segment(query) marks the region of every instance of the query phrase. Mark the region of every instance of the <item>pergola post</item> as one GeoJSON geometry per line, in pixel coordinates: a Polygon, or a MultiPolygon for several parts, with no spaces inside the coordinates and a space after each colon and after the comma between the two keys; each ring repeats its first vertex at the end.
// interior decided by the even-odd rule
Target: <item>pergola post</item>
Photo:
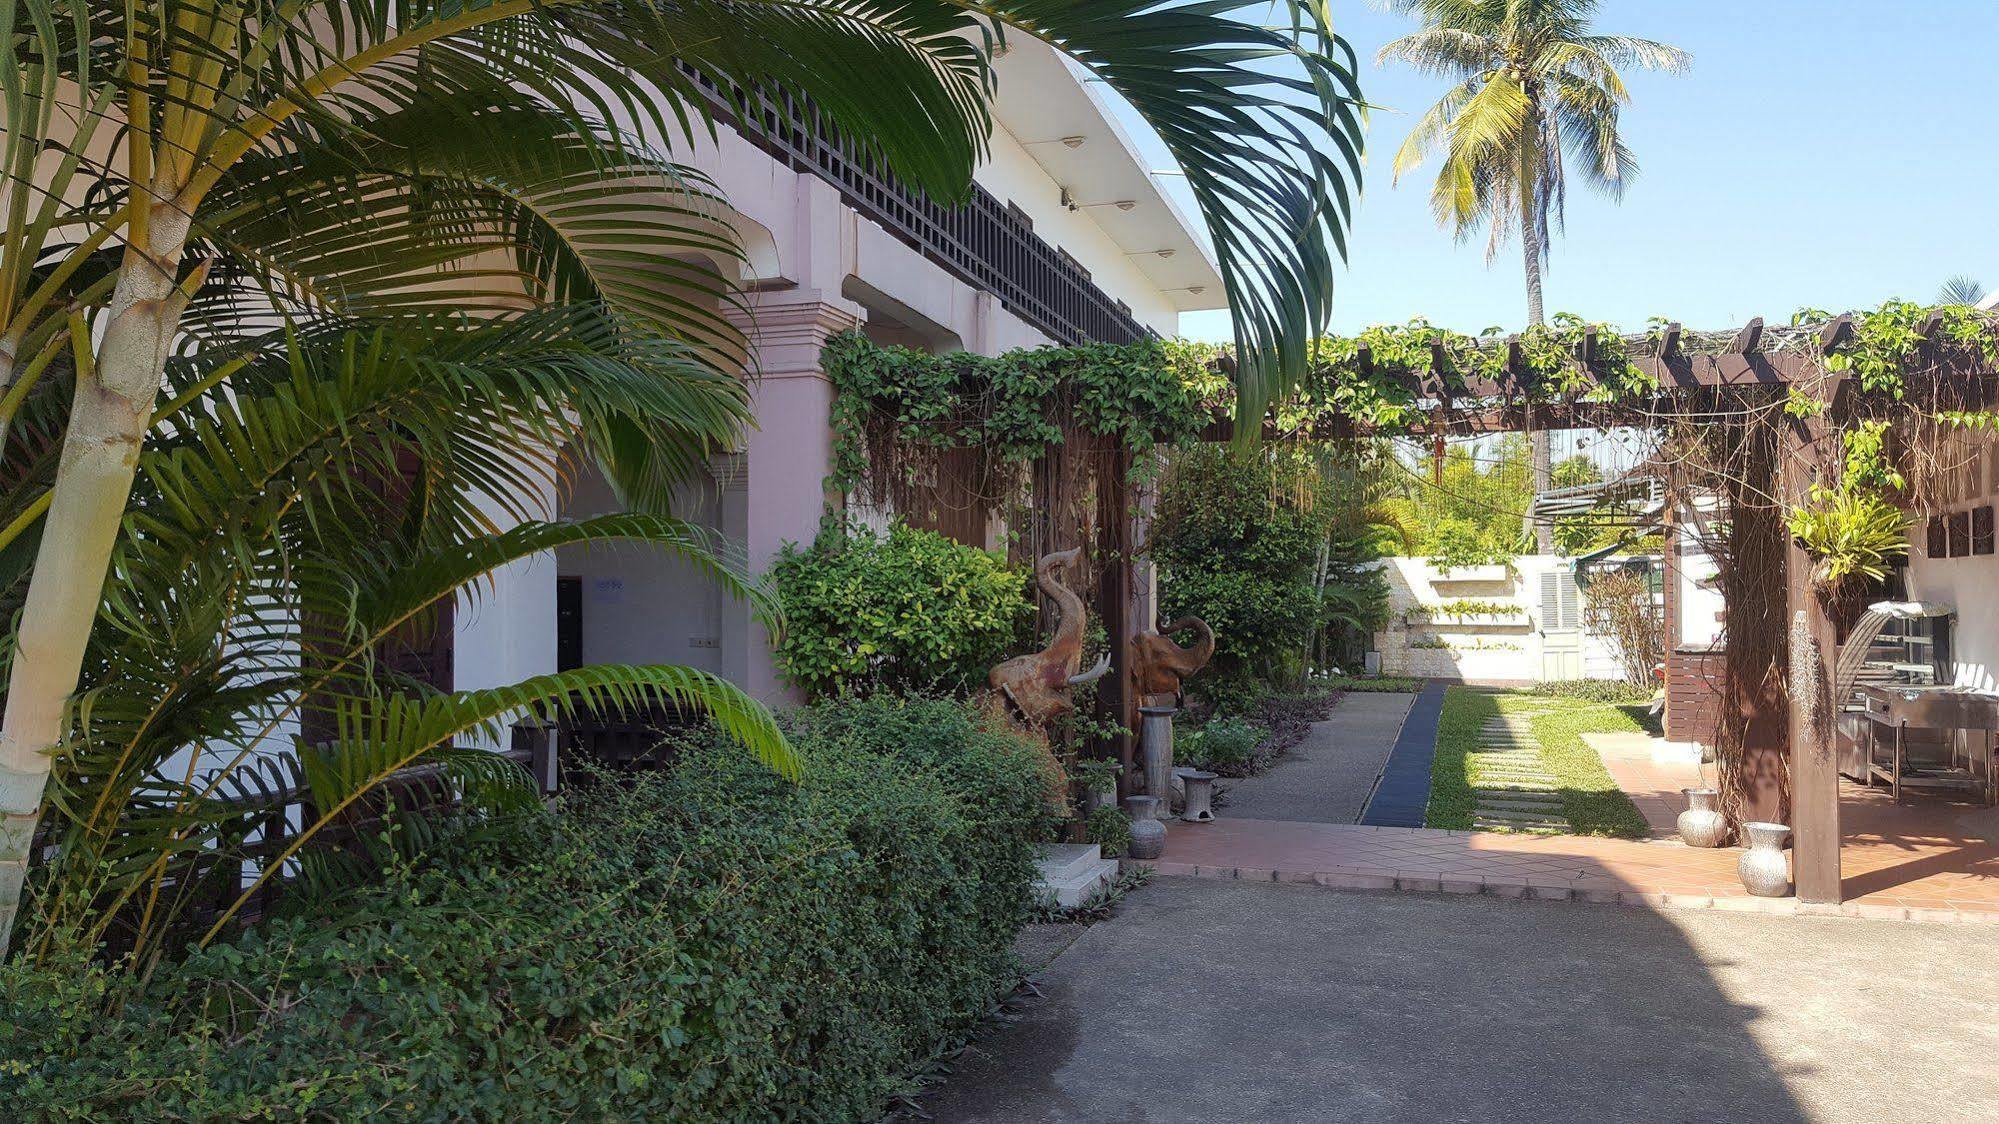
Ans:
{"type": "Polygon", "coordinates": [[[1096,467],[1098,538],[1096,549],[1099,577],[1096,605],[1106,636],[1112,671],[1097,683],[1097,714],[1117,725],[1122,732],[1107,739],[1116,758],[1123,766],[1121,776],[1127,791],[1137,792],[1136,740],[1131,733],[1138,721],[1131,683],[1130,653],[1132,640],[1141,627],[1149,627],[1150,622],[1137,622],[1132,611],[1136,557],[1129,486],[1132,458],[1130,450],[1116,441],[1106,440],[1098,451],[1096,467]]]}
{"type": "MultiPolygon", "coordinates": [[[[1834,726],[1837,702],[1832,696],[1832,669],[1837,663],[1837,628],[1812,583],[1812,558],[1793,540],[1787,546],[1785,592],[1789,670],[1787,683],[1793,873],[1797,897],[1803,903],[1836,904],[1843,899],[1840,859],[1839,789],[1834,726]]],[[[1783,449],[1783,494],[1788,504],[1803,501],[1813,482],[1811,447],[1824,429],[1821,419],[1804,419],[1786,426],[1783,449]]]]}

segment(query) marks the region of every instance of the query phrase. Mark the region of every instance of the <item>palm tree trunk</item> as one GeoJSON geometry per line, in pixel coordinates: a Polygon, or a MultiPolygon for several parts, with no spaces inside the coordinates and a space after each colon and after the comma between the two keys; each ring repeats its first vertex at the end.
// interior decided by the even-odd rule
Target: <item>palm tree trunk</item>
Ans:
{"type": "MultiPolygon", "coordinates": [[[[1534,177],[1539,161],[1529,140],[1521,161],[1523,173],[1520,178],[1521,229],[1529,324],[1537,327],[1545,324],[1542,267],[1545,254],[1541,236],[1540,193],[1534,177]]],[[[1549,490],[1552,484],[1552,467],[1550,433],[1536,425],[1530,431],[1532,493],[1537,496],[1549,490]]],[[[1554,553],[1553,527],[1545,521],[1535,521],[1533,527],[1537,553],[1554,553]]],[[[1529,137],[1538,138],[1541,130],[1535,125],[1526,130],[1529,137]]]]}
{"type": "Polygon", "coordinates": [[[110,318],[93,368],[78,371],[71,418],[13,653],[4,720],[0,718],[0,955],[4,955],[12,931],[54,749],[62,736],[64,712],[76,686],[145,434],[185,298],[174,285],[189,225],[186,219],[162,205],[154,209],[146,254],[128,253],[110,307],[110,318]]]}

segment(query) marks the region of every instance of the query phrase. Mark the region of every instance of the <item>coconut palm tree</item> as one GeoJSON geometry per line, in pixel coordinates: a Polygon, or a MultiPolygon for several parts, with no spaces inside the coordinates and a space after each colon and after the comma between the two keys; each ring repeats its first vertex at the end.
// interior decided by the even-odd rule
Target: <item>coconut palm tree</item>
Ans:
{"type": "MultiPolygon", "coordinates": [[[[1592,25],[1597,0],[1389,0],[1390,8],[1422,17],[1424,29],[1383,46],[1376,62],[1398,61],[1456,82],[1417,122],[1394,157],[1396,180],[1439,151],[1443,156],[1432,191],[1433,216],[1462,241],[1482,226],[1488,229],[1487,261],[1517,232],[1524,260],[1529,325],[1545,323],[1542,276],[1549,257],[1551,220],[1560,225],[1571,164],[1586,185],[1619,199],[1638,168],[1619,131],[1619,113],[1629,99],[1620,66],[1683,73],[1691,57],[1677,48],[1642,38],[1597,34],[1592,25]]],[[[1549,487],[1549,449],[1546,434],[1536,431],[1533,444],[1534,487],[1539,492],[1549,487]]],[[[1539,527],[1545,550],[1549,528],[1539,527]]]]}
{"type": "MultiPolygon", "coordinates": [[[[743,344],[723,313],[732,241],[698,180],[633,139],[701,134],[720,112],[749,118],[765,96],[810,96],[859,153],[941,200],[961,198],[989,131],[990,54],[1005,33],[1044,38],[1124,95],[1174,152],[1212,232],[1233,306],[1247,402],[1302,371],[1308,338],[1325,318],[1359,145],[1352,68],[1318,6],[1292,1],[1275,27],[1241,22],[1193,0],[1140,7],[1103,0],[672,0],[0,0],[0,455],[18,476],[0,541],[16,567],[20,609],[7,648],[7,690],[0,746],[0,942],[9,929],[52,760],[88,725],[93,709],[75,696],[98,630],[122,627],[119,570],[155,529],[131,498],[156,425],[172,437],[206,431],[182,411],[226,412],[240,380],[291,368],[297,348],[334,324],[353,328],[342,347],[367,350],[356,317],[389,322],[440,348],[439,331],[581,300],[637,340],[673,345],[649,357],[678,434],[647,449],[654,484],[742,423],[741,408],[712,383],[686,383],[689,370],[731,366],[743,344]]],[[[441,743],[468,702],[446,700],[344,717],[345,729],[441,743]]],[[[207,472],[246,471],[276,422],[251,414],[208,437],[220,453],[207,472]]],[[[631,416],[595,436],[631,448],[631,416]]],[[[208,587],[176,587],[196,604],[208,587]]]]}

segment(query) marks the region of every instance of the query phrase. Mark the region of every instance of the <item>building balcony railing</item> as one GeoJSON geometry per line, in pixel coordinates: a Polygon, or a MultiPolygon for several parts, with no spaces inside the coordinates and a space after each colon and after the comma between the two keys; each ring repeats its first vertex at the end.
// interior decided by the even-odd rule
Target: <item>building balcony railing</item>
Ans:
{"type": "Polygon", "coordinates": [[[1060,344],[1135,342],[1154,334],[1124,306],[1097,287],[1083,268],[1035,233],[1030,223],[975,183],[970,201],[957,208],[943,207],[856,158],[813,107],[770,100],[756,123],[738,130],[745,138],[793,170],[813,174],[838,188],[847,204],[968,284],[995,295],[1007,309],[1060,344]]]}

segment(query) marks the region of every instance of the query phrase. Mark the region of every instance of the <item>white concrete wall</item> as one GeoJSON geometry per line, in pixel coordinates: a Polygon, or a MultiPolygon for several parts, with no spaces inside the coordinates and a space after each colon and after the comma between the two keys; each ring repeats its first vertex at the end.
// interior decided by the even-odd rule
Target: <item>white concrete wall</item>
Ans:
{"type": "Polygon", "coordinates": [[[1920,528],[1915,535],[1906,576],[1909,597],[1951,606],[1957,614],[1952,622],[1951,647],[1955,685],[1990,691],[1999,689],[1999,555],[1931,559],[1924,554],[1920,528]]]}
{"type": "MultiPolygon", "coordinates": [[[[723,594],[717,585],[687,563],[660,548],[638,543],[607,542],[565,546],[558,551],[557,573],[580,580],[582,653],[584,664],[681,664],[719,673],[723,594]]],[[[622,510],[601,474],[589,471],[574,484],[566,504],[565,517],[583,518],[622,510]]],[[[680,488],[677,509],[682,518],[714,529],[719,496],[713,480],[705,476],[680,488]]],[[[553,622],[554,581],[546,582],[551,622],[546,649],[552,667],[555,652],[553,622]]]]}
{"type": "Polygon", "coordinates": [[[1393,557],[1381,563],[1388,580],[1389,624],[1374,639],[1383,674],[1458,679],[1479,682],[1535,682],[1560,678],[1620,679],[1621,669],[1614,645],[1582,628],[1580,593],[1576,601],[1576,626],[1567,630],[1544,618],[1541,601],[1542,574],[1569,572],[1573,560],[1552,555],[1528,555],[1515,558],[1511,565],[1442,572],[1425,558],[1393,557]],[[1439,607],[1454,601],[1478,601],[1511,606],[1515,613],[1475,618],[1444,616],[1439,607]]]}

